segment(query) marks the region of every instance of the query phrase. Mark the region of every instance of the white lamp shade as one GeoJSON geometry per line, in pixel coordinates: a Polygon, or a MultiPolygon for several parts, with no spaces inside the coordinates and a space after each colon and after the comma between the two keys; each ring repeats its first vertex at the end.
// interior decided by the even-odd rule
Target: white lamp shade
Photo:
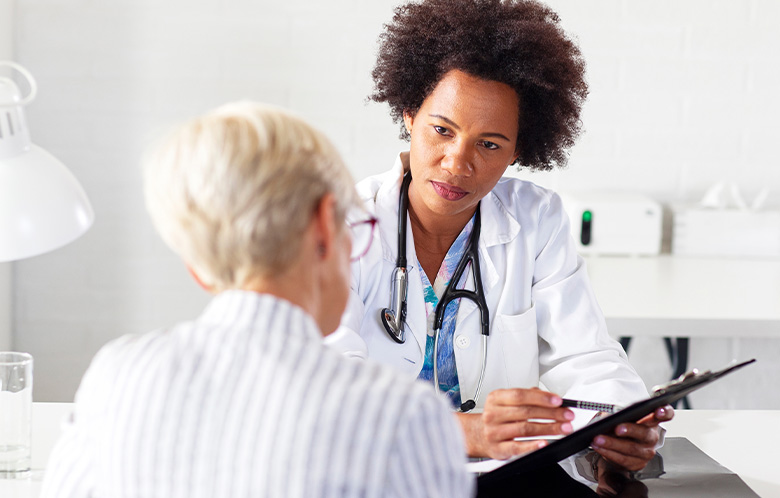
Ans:
{"type": "Polygon", "coordinates": [[[76,179],[60,161],[40,147],[30,144],[29,149],[23,153],[0,159],[0,262],[16,260],[41,254],[56,249],[73,241],[87,231],[94,221],[94,211],[84,191],[76,179]]]}

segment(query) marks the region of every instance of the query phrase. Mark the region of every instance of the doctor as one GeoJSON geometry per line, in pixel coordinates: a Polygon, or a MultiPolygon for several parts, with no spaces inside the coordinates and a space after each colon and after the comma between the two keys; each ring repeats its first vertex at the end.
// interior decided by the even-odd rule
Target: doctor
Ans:
{"type": "MultiPolygon", "coordinates": [[[[387,173],[364,180],[357,188],[365,203],[379,221],[371,249],[353,266],[352,295],[340,328],[328,341],[335,347],[355,356],[367,356],[431,383],[450,400],[466,436],[469,455],[505,458],[544,446],[545,442],[515,441],[517,437],[571,433],[574,412],[561,406],[561,397],[625,404],[648,394],[618,343],[609,337],[586,272],[570,236],[568,219],[557,194],[528,182],[501,177],[514,163],[537,171],[565,164],[568,150],[580,132],[580,110],[587,93],[583,60],[578,48],[561,30],[556,13],[533,1],[457,0],[429,0],[399,7],[382,37],[376,66],[374,102],[387,102],[410,145],[387,173]],[[464,299],[455,289],[473,290],[464,299]]],[[[621,424],[614,433],[595,438],[592,446],[605,458],[629,470],[641,469],[653,455],[659,436],[658,423],[674,416],[671,407],[665,407],[638,424],[621,424]]]]}

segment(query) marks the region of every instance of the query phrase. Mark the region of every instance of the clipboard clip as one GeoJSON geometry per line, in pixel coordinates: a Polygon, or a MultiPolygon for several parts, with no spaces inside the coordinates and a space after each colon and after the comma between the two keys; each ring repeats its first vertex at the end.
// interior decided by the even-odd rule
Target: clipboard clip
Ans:
{"type": "Polygon", "coordinates": [[[733,362],[721,370],[714,371],[708,370],[701,372],[696,368],[667,383],[657,386],[652,389],[652,397],[658,397],[667,394],[671,394],[687,392],[697,389],[697,386],[706,384],[735,370],[743,367],[756,361],[754,358],[740,363],[733,362]]]}
{"type": "Polygon", "coordinates": [[[667,393],[676,391],[687,387],[696,381],[705,380],[713,375],[711,371],[709,370],[702,372],[695,368],[666,383],[652,387],[653,396],[656,397],[667,393]]]}

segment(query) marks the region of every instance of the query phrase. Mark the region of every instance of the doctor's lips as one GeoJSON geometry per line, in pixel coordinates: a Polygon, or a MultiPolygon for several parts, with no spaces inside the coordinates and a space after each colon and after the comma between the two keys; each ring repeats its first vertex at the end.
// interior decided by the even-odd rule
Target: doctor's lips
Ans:
{"type": "Polygon", "coordinates": [[[468,194],[468,192],[455,186],[444,183],[433,181],[431,181],[432,186],[438,195],[447,200],[454,201],[460,200],[468,194]]]}

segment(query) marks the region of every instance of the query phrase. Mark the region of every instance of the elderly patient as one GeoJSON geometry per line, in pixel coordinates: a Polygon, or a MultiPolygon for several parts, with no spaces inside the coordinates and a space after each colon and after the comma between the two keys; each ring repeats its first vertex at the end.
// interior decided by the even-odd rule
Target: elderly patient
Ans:
{"type": "Polygon", "coordinates": [[[179,128],[151,155],[144,170],[147,205],[159,233],[214,298],[197,319],[146,334],[121,337],[105,346],[95,357],[76,395],[74,413],[51,456],[43,488],[43,496],[78,497],[396,496],[451,497],[471,495],[474,483],[465,469],[465,450],[455,419],[430,389],[377,364],[349,360],[327,349],[321,340],[338,327],[349,294],[350,260],[366,250],[375,221],[360,211],[349,173],[327,139],[304,122],[276,108],[247,102],[224,106],[179,128]]]}

